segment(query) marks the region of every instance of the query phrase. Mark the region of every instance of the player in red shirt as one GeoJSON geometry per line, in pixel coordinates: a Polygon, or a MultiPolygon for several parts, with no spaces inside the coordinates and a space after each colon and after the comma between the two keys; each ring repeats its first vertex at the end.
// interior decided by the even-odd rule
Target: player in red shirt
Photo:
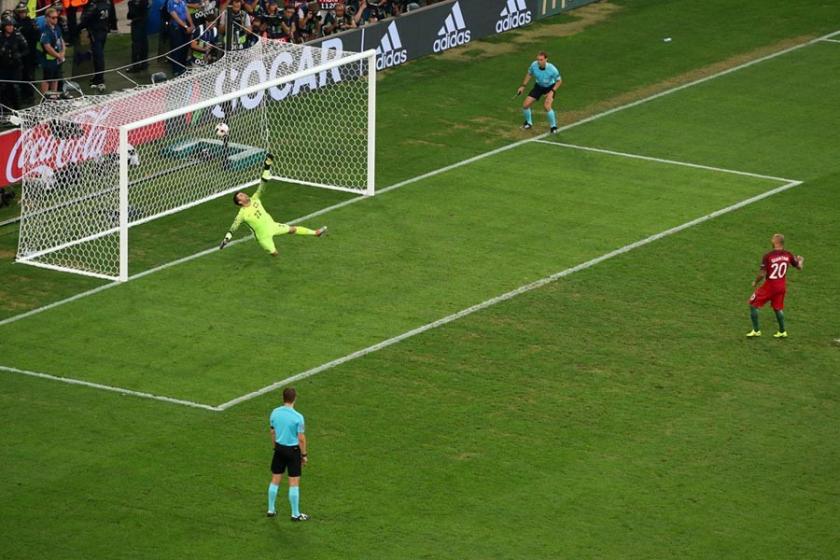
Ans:
{"type": "Polygon", "coordinates": [[[779,324],[779,330],[773,337],[778,338],[787,338],[786,328],[785,330],[783,309],[786,290],[786,275],[790,266],[801,270],[805,259],[801,256],[796,256],[784,249],[784,236],[778,233],[773,235],[771,241],[774,249],[763,256],[760,272],[753,282],[754,289],[763,280],[765,281],[753,293],[749,300],[751,318],[753,329],[745,336],[750,337],[762,336],[759,328],[758,309],[770,301],[779,324]]]}

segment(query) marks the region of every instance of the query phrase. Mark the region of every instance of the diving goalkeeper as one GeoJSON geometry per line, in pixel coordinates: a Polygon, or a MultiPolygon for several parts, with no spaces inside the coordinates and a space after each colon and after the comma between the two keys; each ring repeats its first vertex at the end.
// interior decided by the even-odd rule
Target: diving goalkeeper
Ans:
{"type": "Polygon", "coordinates": [[[240,209],[232,225],[218,248],[223,249],[231,241],[233,234],[239,227],[243,221],[249,226],[260,246],[274,257],[278,256],[273,237],[278,235],[289,234],[322,236],[327,230],[326,226],[313,230],[298,226],[291,226],[275,222],[261,203],[261,197],[267,181],[271,178],[270,171],[272,163],[272,155],[268,154],[265,159],[260,184],[255,194],[251,198],[244,192],[239,191],[234,194],[234,202],[240,209]]]}

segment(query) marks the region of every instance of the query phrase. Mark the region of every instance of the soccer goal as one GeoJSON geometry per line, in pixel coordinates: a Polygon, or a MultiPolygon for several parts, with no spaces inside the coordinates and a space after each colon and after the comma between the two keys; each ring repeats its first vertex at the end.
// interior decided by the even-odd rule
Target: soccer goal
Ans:
{"type": "Polygon", "coordinates": [[[18,160],[22,175],[21,223],[17,262],[123,282],[129,278],[129,229],[258,183],[266,152],[274,154],[276,180],[373,196],[374,182],[376,73],[375,52],[345,53],[337,41],[332,49],[263,41],[250,49],[227,53],[220,61],[161,84],[140,87],[130,91],[73,100],[49,102],[21,113],[21,140],[18,160]]]}

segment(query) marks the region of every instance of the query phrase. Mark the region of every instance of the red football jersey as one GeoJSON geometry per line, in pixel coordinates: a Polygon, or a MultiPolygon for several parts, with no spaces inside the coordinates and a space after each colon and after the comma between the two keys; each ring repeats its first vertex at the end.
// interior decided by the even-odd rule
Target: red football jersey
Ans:
{"type": "Polygon", "coordinates": [[[789,267],[799,267],[795,255],[785,250],[772,250],[763,256],[761,267],[765,272],[765,284],[774,290],[785,290],[786,286],[786,277],[789,267]]]}

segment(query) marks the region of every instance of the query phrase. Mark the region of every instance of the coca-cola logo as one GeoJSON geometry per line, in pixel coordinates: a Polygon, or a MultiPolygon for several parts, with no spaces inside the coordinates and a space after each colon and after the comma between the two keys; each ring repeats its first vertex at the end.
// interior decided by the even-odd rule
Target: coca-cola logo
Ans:
{"type": "Polygon", "coordinates": [[[106,148],[108,128],[101,126],[111,112],[110,106],[83,112],[74,122],[60,121],[53,124],[42,123],[32,128],[23,130],[12,148],[6,163],[6,178],[13,182],[18,181],[22,178],[16,175],[15,168],[24,173],[28,170],[48,168],[54,170],[102,156],[106,148]],[[77,135],[69,134],[66,138],[55,135],[54,128],[61,127],[74,128],[82,133],[77,135]]]}

